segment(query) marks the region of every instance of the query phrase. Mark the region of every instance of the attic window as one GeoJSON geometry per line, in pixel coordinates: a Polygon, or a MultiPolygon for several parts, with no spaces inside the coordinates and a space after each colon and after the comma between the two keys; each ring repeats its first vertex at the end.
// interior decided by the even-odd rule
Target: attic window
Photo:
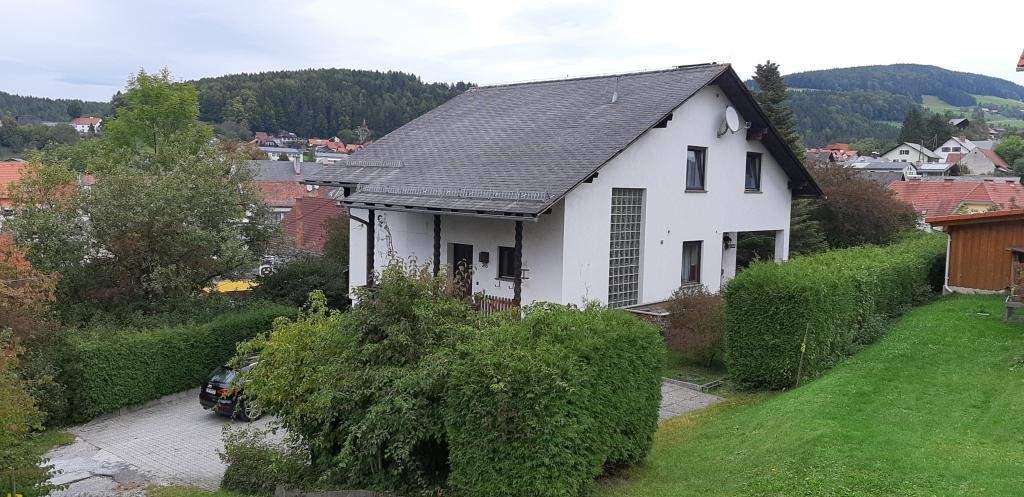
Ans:
{"type": "Polygon", "coordinates": [[[665,128],[667,127],[667,123],[672,119],[673,116],[670,112],[665,118],[660,121],[655,125],[654,124],[654,128],[665,128]]]}

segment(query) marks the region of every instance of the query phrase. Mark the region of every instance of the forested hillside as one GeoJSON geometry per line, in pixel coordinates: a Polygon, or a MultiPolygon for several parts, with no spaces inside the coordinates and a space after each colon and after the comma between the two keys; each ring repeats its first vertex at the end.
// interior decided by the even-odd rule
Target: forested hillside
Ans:
{"type": "Polygon", "coordinates": [[[896,64],[880,66],[866,66],[795,73],[784,77],[791,88],[804,88],[845,91],[856,90],[882,91],[894,94],[911,96],[920,104],[922,95],[934,95],[954,106],[970,106],[976,104],[973,95],[987,95],[1017,100],[1024,100],[1024,86],[990,76],[948,70],[934,66],[910,64],[896,64]]]}
{"type": "Polygon", "coordinates": [[[73,117],[79,117],[69,115],[69,107],[71,112],[80,115],[106,115],[110,104],[101,102],[91,102],[72,99],[55,99],[15,95],[0,91],[0,116],[7,115],[14,117],[21,115],[29,115],[37,117],[44,121],[67,122],[73,117]]]}
{"type": "Polygon", "coordinates": [[[193,81],[199,91],[201,119],[210,123],[232,122],[246,124],[250,130],[274,131],[287,130],[304,137],[327,137],[357,127],[364,119],[378,138],[467,89],[469,84],[424,83],[416,75],[392,71],[387,72],[341,69],[312,69],[296,71],[281,71],[253,74],[236,74],[193,81]]]}
{"type": "Polygon", "coordinates": [[[909,109],[917,105],[912,97],[879,91],[848,91],[808,90],[794,91],[790,90],[789,95],[789,106],[794,112],[797,122],[797,129],[805,144],[817,146],[836,141],[853,141],[860,139],[872,138],[887,141],[894,141],[899,134],[898,123],[902,122],[909,109]]]}

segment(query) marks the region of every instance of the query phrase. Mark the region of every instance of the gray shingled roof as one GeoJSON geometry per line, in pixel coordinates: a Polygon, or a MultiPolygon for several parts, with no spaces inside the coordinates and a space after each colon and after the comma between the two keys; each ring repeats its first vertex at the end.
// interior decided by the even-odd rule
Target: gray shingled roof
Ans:
{"type": "Polygon", "coordinates": [[[250,162],[257,168],[254,180],[259,182],[278,181],[303,181],[309,179],[323,171],[324,165],[316,162],[300,162],[301,175],[296,175],[294,171],[294,163],[291,161],[267,160],[255,160],[250,162]]]}
{"type": "MultiPolygon", "coordinates": [[[[733,71],[725,64],[707,64],[660,71],[474,88],[432,110],[352,155],[348,164],[325,166],[323,171],[309,180],[315,184],[359,186],[344,202],[349,205],[365,205],[527,215],[540,214],[696,92],[724,75],[730,76],[732,98],[750,101],[736,106],[748,121],[764,120],[752,100],[733,71]]],[[[796,182],[816,193],[821,191],[787,148],[785,152],[793,159],[780,159],[796,182]]]]}

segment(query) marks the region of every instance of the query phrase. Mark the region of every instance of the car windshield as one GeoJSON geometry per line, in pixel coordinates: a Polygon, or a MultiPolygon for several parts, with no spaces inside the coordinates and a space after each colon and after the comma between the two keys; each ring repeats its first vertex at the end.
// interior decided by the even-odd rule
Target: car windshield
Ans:
{"type": "Polygon", "coordinates": [[[225,366],[220,366],[212,374],[209,381],[212,383],[231,384],[237,373],[233,370],[225,366]]]}

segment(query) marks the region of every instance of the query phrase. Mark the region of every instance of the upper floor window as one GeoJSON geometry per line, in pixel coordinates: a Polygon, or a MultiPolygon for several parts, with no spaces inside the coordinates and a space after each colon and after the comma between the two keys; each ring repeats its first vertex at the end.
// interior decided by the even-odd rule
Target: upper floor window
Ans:
{"type": "Polygon", "coordinates": [[[746,159],[745,176],[745,191],[761,191],[761,172],[762,156],[758,153],[747,153],[746,159]]]}
{"type": "Polygon", "coordinates": [[[691,191],[706,191],[706,153],[707,149],[702,147],[688,147],[687,152],[686,181],[686,190],[691,191]]]}
{"type": "Polygon", "coordinates": [[[910,150],[905,149],[901,149],[900,151],[899,149],[899,155],[910,155],[910,150]]]}
{"type": "Polygon", "coordinates": [[[943,152],[949,152],[951,151],[950,147],[942,147],[941,150],[943,152]]]}
{"type": "Polygon", "coordinates": [[[960,152],[962,149],[961,147],[957,146],[956,147],[952,147],[952,151],[956,152],[960,152]]]}

